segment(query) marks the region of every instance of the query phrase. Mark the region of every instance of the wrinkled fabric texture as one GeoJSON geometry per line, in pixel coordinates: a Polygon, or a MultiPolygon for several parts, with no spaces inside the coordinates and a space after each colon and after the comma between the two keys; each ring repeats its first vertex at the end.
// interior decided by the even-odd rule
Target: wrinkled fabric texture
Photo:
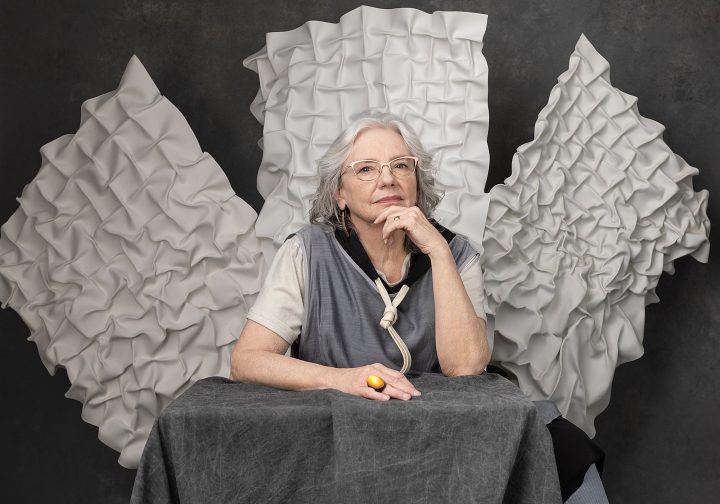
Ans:
{"type": "Polygon", "coordinates": [[[595,417],[607,407],[615,367],[643,355],[644,306],[657,300],[654,290],[663,271],[672,273],[674,259],[689,254],[704,263],[708,257],[710,224],[707,215],[707,191],[694,192],[691,178],[699,172],[673,153],[662,139],[663,126],[639,115],[636,99],[611,86],[608,63],[582,35],[571,57],[569,69],[561,75],[536,123],[534,140],[520,147],[514,157],[511,177],[490,191],[491,201],[483,242],[483,266],[488,312],[495,324],[494,362],[514,374],[522,390],[533,400],[552,399],[565,417],[593,437],[595,417]]]}
{"type": "Polygon", "coordinates": [[[435,218],[447,228],[466,237],[479,251],[488,202],[484,188],[489,166],[488,133],[488,67],[482,51],[487,15],[466,12],[437,12],[429,14],[413,9],[381,9],[362,6],[342,16],[338,23],[311,21],[291,31],[267,33],[265,47],[244,61],[246,67],[258,73],[260,88],[250,110],[263,125],[263,158],[258,172],[257,187],[266,202],[259,214],[256,230],[268,262],[287,236],[307,224],[311,200],[319,181],[316,162],[354,117],[369,110],[394,113],[404,119],[418,135],[426,150],[433,154],[437,168],[436,180],[445,190],[445,196],[435,213],[435,218]]]}
{"type": "Polygon", "coordinates": [[[453,378],[428,374],[410,379],[424,395],[408,401],[373,401],[332,390],[293,392],[211,378],[196,383],[157,418],[137,473],[131,503],[245,503],[265,502],[392,503],[420,502],[437,503],[556,503],[561,501],[550,436],[536,409],[513,384],[494,374],[453,378]]]}
{"type": "Polygon", "coordinates": [[[224,173],[210,155],[203,153],[185,118],[158,90],[137,57],[131,57],[118,89],[83,103],[80,127],[75,134],[62,136],[41,148],[42,165],[35,179],[25,187],[16,212],[2,228],[0,243],[0,300],[17,311],[28,326],[42,360],[50,373],[63,366],[72,385],[66,395],[83,403],[82,419],[99,427],[100,441],[121,452],[119,462],[126,467],[136,467],[155,416],[196,379],[229,373],[230,350],[242,327],[244,316],[260,288],[264,262],[253,228],[256,212],[235,195],[224,173]]]}

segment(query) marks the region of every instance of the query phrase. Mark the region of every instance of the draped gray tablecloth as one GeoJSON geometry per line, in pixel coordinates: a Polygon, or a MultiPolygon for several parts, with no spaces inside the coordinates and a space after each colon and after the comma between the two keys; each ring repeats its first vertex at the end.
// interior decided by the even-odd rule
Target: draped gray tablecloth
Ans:
{"type": "Polygon", "coordinates": [[[551,438],[537,410],[519,389],[499,375],[489,374],[452,378],[429,373],[410,379],[423,394],[407,402],[396,400],[377,402],[331,390],[294,392],[212,378],[200,380],[163,411],[156,421],[139,465],[131,503],[371,503],[538,503],[561,502],[551,438]]]}

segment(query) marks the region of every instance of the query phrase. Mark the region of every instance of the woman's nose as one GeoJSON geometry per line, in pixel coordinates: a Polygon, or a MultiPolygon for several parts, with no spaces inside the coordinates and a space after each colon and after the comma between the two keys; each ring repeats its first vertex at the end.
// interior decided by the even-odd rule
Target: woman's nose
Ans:
{"type": "Polygon", "coordinates": [[[390,185],[394,185],[396,181],[395,176],[393,175],[389,164],[385,164],[380,167],[379,183],[383,186],[390,185]]]}

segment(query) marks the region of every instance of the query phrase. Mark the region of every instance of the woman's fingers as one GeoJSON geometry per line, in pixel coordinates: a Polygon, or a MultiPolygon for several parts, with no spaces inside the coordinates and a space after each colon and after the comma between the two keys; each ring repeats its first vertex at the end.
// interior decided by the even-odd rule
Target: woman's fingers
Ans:
{"type": "Polygon", "coordinates": [[[409,400],[421,394],[404,375],[397,371],[378,363],[357,368],[350,368],[342,369],[336,381],[335,388],[344,392],[374,400],[382,400],[386,401],[390,399],[409,400]],[[367,378],[372,375],[380,377],[385,383],[385,387],[380,392],[367,385],[367,378]]]}
{"type": "Polygon", "coordinates": [[[380,400],[387,400],[391,399],[408,400],[412,399],[412,395],[391,385],[387,385],[381,392],[377,391],[367,386],[361,390],[361,395],[369,399],[380,400]]]}
{"type": "Polygon", "coordinates": [[[414,396],[418,396],[421,394],[408,379],[404,374],[378,363],[371,366],[374,372],[384,380],[387,386],[382,391],[400,399],[409,399],[414,396]]]}
{"type": "Polygon", "coordinates": [[[428,254],[432,251],[447,245],[444,239],[418,207],[411,207],[391,206],[382,211],[374,221],[375,224],[383,223],[382,235],[384,240],[388,240],[392,233],[399,230],[403,231],[408,237],[423,253],[428,254]]]}
{"type": "Polygon", "coordinates": [[[411,394],[390,384],[388,384],[382,392],[386,394],[393,398],[407,401],[413,398],[411,394]]]}
{"type": "Polygon", "coordinates": [[[383,239],[387,239],[393,231],[400,229],[406,231],[411,231],[415,227],[415,223],[417,219],[417,213],[424,217],[417,207],[409,207],[391,206],[386,209],[375,219],[374,223],[377,224],[384,222],[383,227],[383,239]]]}
{"type": "Polygon", "coordinates": [[[361,389],[359,395],[368,399],[386,401],[390,399],[391,397],[383,392],[379,392],[367,386],[363,389],[361,389]]]}
{"type": "Polygon", "coordinates": [[[408,207],[401,206],[391,205],[381,212],[374,221],[375,225],[381,222],[387,221],[389,216],[396,216],[403,211],[408,209],[408,207]]]}

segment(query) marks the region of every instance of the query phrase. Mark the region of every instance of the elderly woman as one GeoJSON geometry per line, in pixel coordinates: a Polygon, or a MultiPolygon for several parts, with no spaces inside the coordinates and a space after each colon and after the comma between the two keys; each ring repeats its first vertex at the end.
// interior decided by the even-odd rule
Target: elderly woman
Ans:
{"type": "Polygon", "coordinates": [[[485,332],[482,277],[478,256],[465,239],[439,227],[428,218],[441,199],[433,179],[431,158],[415,135],[402,121],[391,115],[368,115],[353,122],[338,138],[319,162],[320,184],[309,216],[312,224],[288,239],[278,251],[262,290],[233,351],[231,379],[291,390],[332,389],[376,400],[409,400],[420,393],[406,377],[406,372],[441,372],[448,376],[482,374],[491,356],[485,332]],[[386,384],[380,392],[368,386],[368,376],[379,376],[386,384]],[[295,345],[297,358],[286,356],[289,345],[295,345]]]}

